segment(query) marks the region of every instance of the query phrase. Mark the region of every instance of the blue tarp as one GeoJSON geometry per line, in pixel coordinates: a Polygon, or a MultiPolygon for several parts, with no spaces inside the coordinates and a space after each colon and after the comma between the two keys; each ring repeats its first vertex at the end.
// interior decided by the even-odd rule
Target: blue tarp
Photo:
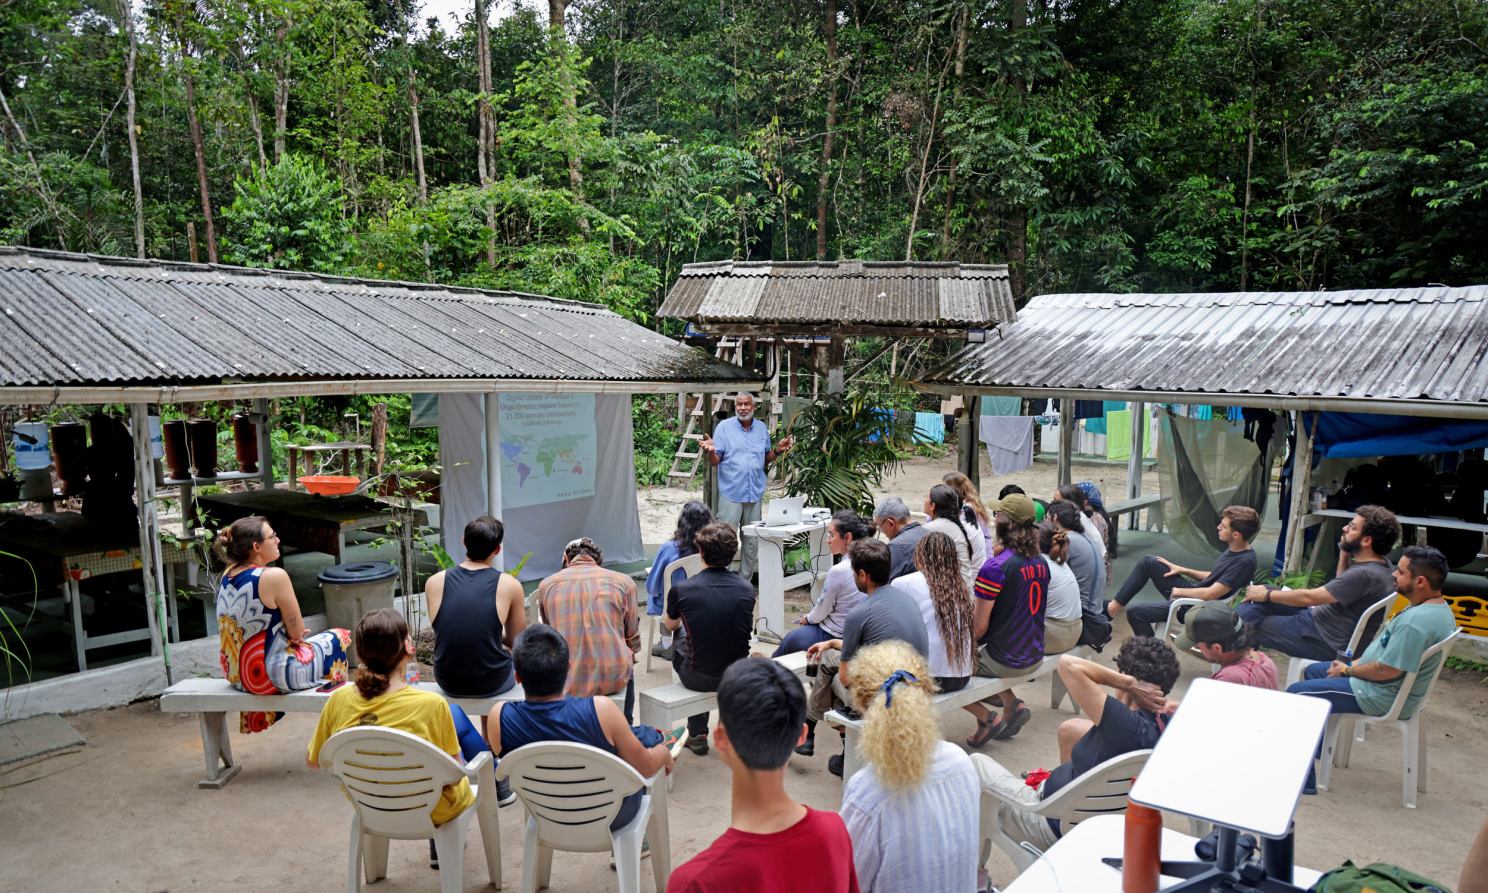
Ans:
{"type": "Polygon", "coordinates": [[[1332,458],[1357,458],[1445,453],[1488,447],[1488,421],[1462,421],[1404,416],[1326,412],[1321,414],[1317,424],[1315,450],[1319,455],[1332,458]]]}

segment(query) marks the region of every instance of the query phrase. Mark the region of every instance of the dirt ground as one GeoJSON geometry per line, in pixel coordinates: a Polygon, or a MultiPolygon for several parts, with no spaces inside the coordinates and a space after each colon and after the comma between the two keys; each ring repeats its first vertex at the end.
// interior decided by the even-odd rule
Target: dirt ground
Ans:
{"type": "MultiPolygon", "coordinates": [[[[69,719],[90,742],[79,750],[0,770],[0,890],[35,891],[98,889],[138,891],[307,890],[344,886],[350,812],[328,773],[307,769],[303,757],[315,718],[294,713],[264,734],[233,737],[232,747],[244,770],[220,792],[195,788],[204,770],[196,717],[160,713],[154,700],[123,708],[76,715],[69,719]]],[[[1401,807],[1401,742],[1390,730],[1372,729],[1367,743],[1355,747],[1352,766],[1335,772],[1334,790],[1303,800],[1298,812],[1297,860],[1320,870],[1348,860],[1397,862],[1454,887],[1466,849],[1488,811],[1488,782],[1480,771],[1488,725],[1488,685],[1476,674],[1448,670],[1432,702],[1426,734],[1430,763],[1418,810],[1401,807]]],[[[670,800],[672,864],[687,860],[725,830],[729,821],[729,775],[716,755],[682,754],[670,800]]],[[[1033,719],[1015,740],[989,743],[983,752],[1017,771],[1056,764],[1056,726],[1071,713],[1048,709],[1048,679],[1019,688],[1034,710],[1033,719]]],[[[794,797],[819,809],[837,808],[842,782],[826,771],[827,756],[840,751],[827,735],[812,758],[792,758],[787,785],[794,797]]],[[[553,868],[553,890],[615,890],[615,877],[603,854],[559,854],[553,868]]],[[[389,878],[374,887],[388,892],[437,889],[423,842],[398,842],[391,847],[389,878]]],[[[520,809],[501,810],[505,886],[517,889],[523,856],[520,809]]],[[[1165,535],[1124,531],[1115,573],[1119,578],[1145,553],[1176,554],[1165,535]]],[[[950,462],[910,464],[885,488],[908,496],[924,492],[950,462]]],[[[1212,770],[1263,774],[1267,757],[1263,753],[1213,753],[1212,770]]],[[[488,889],[478,837],[474,831],[466,849],[464,890],[488,889]]],[[[1041,464],[1012,479],[1039,495],[1052,489],[1053,468],[1041,464]]],[[[1124,489],[1124,467],[1094,466],[1080,474],[1103,482],[1106,493],[1124,489]]],[[[973,731],[969,714],[945,717],[941,730],[957,742],[973,731]]],[[[988,866],[993,881],[1004,886],[1015,877],[1011,864],[995,849],[988,866]]],[[[658,662],[650,674],[637,669],[640,689],[668,683],[669,669],[658,662]]],[[[1175,697],[1208,667],[1184,657],[1184,675],[1175,697]]],[[[647,527],[647,542],[659,542],[669,532],[670,520],[647,527]]],[[[641,888],[651,889],[650,870],[645,866],[641,888]]],[[[1118,639],[1128,632],[1118,620],[1118,639]]]]}

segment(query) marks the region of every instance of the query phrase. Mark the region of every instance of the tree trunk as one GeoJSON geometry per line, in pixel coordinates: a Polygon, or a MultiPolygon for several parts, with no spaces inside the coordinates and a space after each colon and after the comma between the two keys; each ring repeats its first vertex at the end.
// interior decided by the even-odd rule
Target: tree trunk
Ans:
{"type": "Polygon", "coordinates": [[[67,250],[68,246],[61,216],[61,208],[57,203],[34,156],[24,129],[13,113],[3,89],[0,87],[0,108],[3,112],[7,121],[15,133],[16,138],[26,157],[38,183],[38,194],[50,212],[52,228],[60,250],[67,250]]]}
{"type": "Polygon", "coordinates": [[[837,0],[826,0],[823,27],[826,49],[828,88],[825,129],[818,186],[817,213],[816,258],[825,261],[827,253],[827,209],[830,180],[830,165],[832,158],[837,112],[837,49],[836,30],[838,10],[837,0]]]}
{"type": "Polygon", "coordinates": [[[205,234],[209,262],[214,264],[218,261],[204,148],[204,138],[196,110],[196,100],[194,76],[189,65],[190,55],[184,27],[183,14],[178,8],[176,21],[177,39],[180,52],[184,79],[187,117],[195,158],[201,207],[205,224],[205,234]]]}
{"type": "MultiPolygon", "coordinates": [[[[490,99],[493,89],[489,43],[489,30],[485,0],[475,0],[478,80],[480,95],[477,103],[479,124],[477,163],[481,186],[488,187],[494,179],[494,152],[496,141],[496,123],[490,99]]],[[[488,266],[493,269],[497,266],[496,253],[496,226],[495,211],[487,196],[486,221],[488,230],[487,251],[488,266]]]]}
{"type": "MultiPolygon", "coordinates": [[[[968,40],[969,9],[963,6],[957,13],[954,74],[957,81],[953,93],[953,106],[959,106],[962,93],[966,52],[968,40]]],[[[957,185],[958,165],[953,157],[951,167],[948,175],[946,201],[942,229],[942,240],[940,246],[940,256],[942,260],[948,259],[951,251],[951,229],[957,185]]]]}
{"type": "Polygon", "coordinates": [[[275,44],[280,50],[275,59],[275,125],[273,145],[275,163],[279,162],[285,153],[287,129],[287,111],[289,99],[291,55],[292,51],[288,36],[291,21],[286,14],[275,30],[275,44]]]}
{"type": "MultiPolygon", "coordinates": [[[[556,54],[565,49],[566,37],[565,17],[567,0],[548,0],[549,12],[549,31],[552,52],[556,54]]],[[[577,128],[577,89],[572,70],[565,64],[561,72],[565,123],[570,134],[577,128]]],[[[576,200],[582,203],[582,161],[576,151],[570,151],[567,163],[570,188],[576,200]]],[[[587,233],[589,229],[588,219],[581,216],[578,221],[580,229],[587,233]]]]}
{"type": "Polygon", "coordinates": [[[913,203],[906,244],[905,261],[912,261],[914,248],[913,241],[918,225],[918,219],[927,185],[929,162],[934,146],[943,86],[946,74],[946,68],[942,66],[936,89],[929,122],[929,131],[926,138],[925,147],[920,160],[920,168],[913,203]]]}
{"type": "Polygon", "coordinates": [[[143,199],[139,161],[138,133],[136,123],[136,96],[134,86],[138,48],[130,0],[120,0],[121,21],[128,40],[125,75],[126,111],[126,125],[130,156],[134,211],[134,230],[137,258],[146,258],[143,199]]]}
{"type": "MultiPolygon", "coordinates": [[[[1009,282],[1010,290],[1015,301],[1023,297],[1026,289],[1027,217],[1027,207],[1017,206],[1008,212],[1008,227],[1010,234],[1008,250],[1009,282]]],[[[1025,27],[1027,14],[1026,0],[1012,0],[1009,31],[1014,36],[1025,27]]],[[[1022,98],[1027,95],[1027,83],[1020,77],[1015,77],[1012,82],[1016,94],[1022,98]]]]}
{"type": "Polygon", "coordinates": [[[420,201],[426,203],[428,199],[428,191],[421,134],[419,107],[419,98],[416,85],[416,72],[409,44],[405,18],[405,27],[403,33],[403,43],[405,52],[408,56],[407,87],[411,113],[411,124],[416,180],[420,201]]]}
{"type": "Polygon", "coordinates": [[[1247,152],[1244,196],[1243,200],[1241,238],[1241,265],[1239,287],[1241,291],[1247,290],[1248,280],[1248,221],[1252,198],[1252,173],[1255,145],[1256,121],[1255,100],[1254,93],[1252,93],[1247,144],[1247,152]]]}

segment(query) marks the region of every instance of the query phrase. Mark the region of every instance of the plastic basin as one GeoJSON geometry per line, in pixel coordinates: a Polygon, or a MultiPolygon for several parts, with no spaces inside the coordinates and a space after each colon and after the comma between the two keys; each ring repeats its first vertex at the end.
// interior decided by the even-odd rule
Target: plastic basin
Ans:
{"type": "Polygon", "coordinates": [[[360,483],[360,478],[355,476],[331,475],[313,475],[299,477],[298,481],[308,492],[318,495],[342,495],[354,492],[360,483]]]}

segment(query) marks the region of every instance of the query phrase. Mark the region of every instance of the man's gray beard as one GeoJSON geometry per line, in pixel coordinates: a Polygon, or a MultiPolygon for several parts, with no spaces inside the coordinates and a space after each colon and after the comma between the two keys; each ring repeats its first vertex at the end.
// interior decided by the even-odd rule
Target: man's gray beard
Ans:
{"type": "Polygon", "coordinates": [[[752,412],[747,414],[740,413],[735,415],[741,423],[746,423],[752,421],[754,415],[752,412]]]}

